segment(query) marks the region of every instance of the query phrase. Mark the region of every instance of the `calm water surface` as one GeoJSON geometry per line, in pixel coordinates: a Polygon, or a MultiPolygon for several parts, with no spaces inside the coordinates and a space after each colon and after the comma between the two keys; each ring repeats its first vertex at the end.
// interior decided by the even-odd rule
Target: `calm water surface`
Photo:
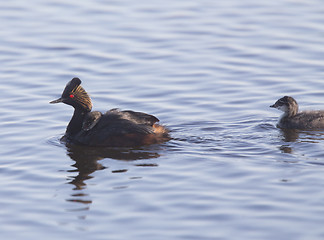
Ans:
{"type": "Polygon", "coordinates": [[[205,1],[107,1],[16,0],[0,2],[0,87],[1,91],[0,174],[0,239],[194,239],[324,239],[324,131],[283,132],[275,126],[280,113],[268,107],[284,95],[295,96],[303,109],[324,109],[324,10],[322,1],[277,0],[260,2],[255,0],[205,1]],[[138,148],[104,149],[66,146],[59,141],[72,114],[72,107],[65,105],[49,105],[48,102],[59,97],[66,83],[75,76],[82,78],[84,88],[91,94],[95,110],[105,111],[116,107],[155,114],[171,131],[173,140],[163,144],[138,148]]]}

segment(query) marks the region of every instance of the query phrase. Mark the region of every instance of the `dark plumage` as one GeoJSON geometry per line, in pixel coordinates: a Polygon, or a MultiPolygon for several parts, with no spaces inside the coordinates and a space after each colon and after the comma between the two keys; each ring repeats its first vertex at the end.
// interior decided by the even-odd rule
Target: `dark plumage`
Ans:
{"type": "Polygon", "coordinates": [[[270,107],[279,109],[284,112],[284,113],[279,120],[277,125],[281,128],[310,130],[315,129],[324,129],[324,111],[310,111],[298,112],[298,104],[294,98],[288,96],[284,96],[278,100],[275,104],[271,105],[270,107]]]}
{"type": "Polygon", "coordinates": [[[98,111],[93,111],[86,114],[82,124],[82,130],[87,131],[89,131],[91,129],[98,123],[102,116],[102,113],[98,111]]]}
{"type": "Polygon", "coordinates": [[[170,139],[167,129],[156,123],[160,120],[152,115],[140,112],[129,111],[121,111],[118,109],[112,109],[103,114],[101,112],[95,111],[91,112],[92,106],[91,100],[89,96],[81,86],[81,80],[78,78],[73,78],[66,86],[60,98],[49,103],[57,103],[62,102],[74,107],[74,113],[67,127],[64,137],[66,141],[81,145],[94,146],[107,146],[114,147],[135,146],[151,144],[163,142],[170,139]]]}

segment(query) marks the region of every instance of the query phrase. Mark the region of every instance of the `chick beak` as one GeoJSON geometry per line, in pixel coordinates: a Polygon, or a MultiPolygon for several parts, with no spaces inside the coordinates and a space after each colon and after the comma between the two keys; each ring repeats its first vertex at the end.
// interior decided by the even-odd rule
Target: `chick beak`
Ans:
{"type": "Polygon", "coordinates": [[[60,98],[56,100],[54,100],[48,103],[53,104],[63,102],[63,100],[64,99],[60,98]]]}
{"type": "Polygon", "coordinates": [[[276,103],[270,106],[272,108],[278,108],[278,103],[276,101],[276,103]]]}

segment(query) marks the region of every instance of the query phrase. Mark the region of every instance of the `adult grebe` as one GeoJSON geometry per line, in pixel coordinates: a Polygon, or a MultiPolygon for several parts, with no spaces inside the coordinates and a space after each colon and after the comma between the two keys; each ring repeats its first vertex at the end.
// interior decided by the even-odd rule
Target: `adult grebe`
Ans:
{"type": "Polygon", "coordinates": [[[97,111],[91,112],[92,106],[91,100],[88,94],[81,86],[81,80],[78,78],[74,78],[69,82],[68,82],[60,98],[49,103],[57,103],[62,102],[71,106],[74,107],[74,113],[68,125],[63,139],[69,142],[82,145],[93,146],[124,147],[136,146],[152,144],[164,142],[170,140],[169,131],[164,127],[156,123],[160,120],[152,115],[140,112],[128,111],[121,111],[118,109],[112,109],[103,114],[97,111]]]}

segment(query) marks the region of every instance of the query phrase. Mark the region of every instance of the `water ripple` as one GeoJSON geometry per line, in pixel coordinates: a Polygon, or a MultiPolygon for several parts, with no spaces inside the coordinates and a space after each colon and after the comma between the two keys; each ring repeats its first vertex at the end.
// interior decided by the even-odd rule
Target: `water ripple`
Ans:
{"type": "Polygon", "coordinates": [[[323,131],[283,131],[275,127],[280,113],[268,107],[281,96],[293,95],[303,108],[323,109],[323,40],[322,36],[324,19],[320,0],[302,1],[200,1],[81,1],[72,0],[68,2],[60,0],[26,2],[19,0],[0,2],[0,20],[2,24],[0,43],[0,85],[2,92],[0,121],[1,125],[1,160],[0,171],[3,217],[1,222],[1,238],[30,239],[45,237],[51,239],[80,237],[94,239],[141,239],[231,239],[238,234],[243,239],[323,239],[323,234],[323,131]],[[51,106],[48,102],[59,97],[67,81],[74,77],[80,77],[92,98],[95,110],[105,111],[112,108],[130,109],[154,114],[171,130],[172,140],[164,144],[131,149],[101,149],[69,146],[59,141],[73,112],[70,106],[62,105],[51,106]]]}

